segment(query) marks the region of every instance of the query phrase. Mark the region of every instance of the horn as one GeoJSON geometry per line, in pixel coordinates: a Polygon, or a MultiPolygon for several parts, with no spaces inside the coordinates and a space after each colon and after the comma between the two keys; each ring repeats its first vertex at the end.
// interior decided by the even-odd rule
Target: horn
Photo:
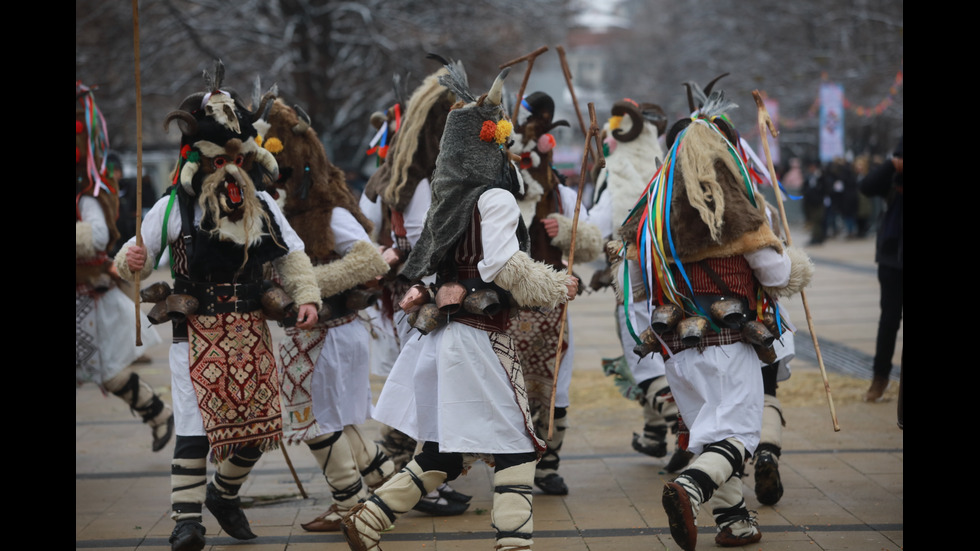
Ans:
{"type": "Polygon", "coordinates": [[[487,99],[494,105],[501,106],[503,82],[509,73],[510,68],[505,68],[497,76],[487,95],[487,99]]]}
{"type": "Polygon", "coordinates": [[[719,80],[729,75],[731,73],[723,73],[712,80],[708,83],[704,90],[705,97],[710,96],[712,88],[719,80]]]}
{"type": "Polygon", "coordinates": [[[196,135],[198,130],[198,124],[193,115],[186,111],[180,110],[169,113],[165,118],[163,126],[165,132],[167,132],[171,121],[176,120],[182,134],[185,135],[196,135]]]}
{"type": "Polygon", "coordinates": [[[624,132],[617,128],[612,133],[614,138],[621,142],[629,142],[635,140],[641,133],[644,120],[642,114],[636,106],[629,102],[625,101],[618,101],[614,103],[611,111],[612,115],[617,116],[629,115],[632,124],[629,132],[624,132]]]}
{"type": "Polygon", "coordinates": [[[259,104],[256,108],[250,119],[252,123],[253,123],[261,119],[268,120],[269,111],[276,98],[276,93],[271,90],[263,95],[259,104]]]}
{"type": "Polygon", "coordinates": [[[309,129],[311,124],[311,120],[308,114],[298,105],[294,105],[294,109],[301,120],[292,129],[293,133],[299,135],[305,133],[307,129],[309,129]]]}

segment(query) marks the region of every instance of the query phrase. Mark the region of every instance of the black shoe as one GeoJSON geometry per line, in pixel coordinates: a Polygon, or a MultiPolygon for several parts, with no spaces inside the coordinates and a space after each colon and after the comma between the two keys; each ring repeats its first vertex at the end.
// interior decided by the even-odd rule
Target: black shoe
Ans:
{"type": "Polygon", "coordinates": [[[248,540],[258,537],[250,529],[248,521],[241,507],[241,501],[239,497],[231,500],[222,497],[212,482],[207,485],[205,505],[214,516],[223,530],[230,536],[240,540],[248,540]]]}
{"type": "Polygon", "coordinates": [[[569,490],[562,477],[556,473],[551,473],[544,477],[534,477],[534,484],[546,494],[553,495],[567,495],[569,490]]]}
{"type": "Polygon", "coordinates": [[[644,444],[640,440],[640,435],[636,433],[633,433],[632,446],[635,451],[657,458],[663,458],[667,453],[667,443],[662,441],[655,445],[644,444]]]}
{"type": "Polygon", "coordinates": [[[437,490],[442,497],[449,501],[460,503],[470,503],[472,496],[459,492],[447,484],[443,483],[437,490]]]}
{"type": "Polygon", "coordinates": [[[671,473],[675,473],[680,471],[686,467],[690,462],[694,455],[693,453],[686,450],[677,449],[672,456],[665,468],[666,472],[671,473]]]}
{"type": "Polygon", "coordinates": [[[172,437],[174,432],[174,415],[171,413],[166,422],[166,427],[164,433],[158,437],[155,428],[153,430],[153,434],[152,451],[155,452],[159,451],[165,447],[172,437]]]}
{"type": "Polygon", "coordinates": [[[453,516],[461,514],[468,509],[469,504],[452,501],[442,497],[431,498],[427,496],[423,496],[413,509],[417,511],[435,516],[453,516]]]}
{"type": "Polygon", "coordinates": [[[756,452],[755,461],[755,490],[756,496],[759,502],[765,505],[775,505],[781,498],[784,491],[780,476],[778,469],[778,455],[769,449],[762,449],[756,452]]]}
{"type": "Polygon", "coordinates": [[[191,520],[184,520],[177,523],[169,539],[172,546],[172,551],[201,551],[205,546],[205,538],[206,528],[199,522],[191,520]]]}

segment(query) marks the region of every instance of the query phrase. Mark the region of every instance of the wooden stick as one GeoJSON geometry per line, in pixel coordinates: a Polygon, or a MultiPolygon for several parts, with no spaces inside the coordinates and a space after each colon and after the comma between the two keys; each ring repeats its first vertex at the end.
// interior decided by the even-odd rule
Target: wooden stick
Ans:
{"type": "Polygon", "coordinates": [[[502,70],[505,68],[526,60],[528,62],[522,82],[519,89],[516,103],[512,119],[512,122],[516,125],[518,121],[518,117],[523,97],[533,66],[535,58],[548,50],[548,46],[543,46],[530,53],[500,65],[498,68],[502,70]]]}
{"type": "Polygon", "coordinates": [[[290,471],[295,482],[301,494],[304,499],[309,498],[303,486],[300,481],[298,476],[294,468],[286,449],[287,446],[285,442],[281,442],[279,447],[282,453],[290,471]]]}
{"type": "MultiPolygon", "coordinates": [[[[132,0],[134,39],[136,106],[137,143],[136,209],[135,220],[136,246],[142,248],[143,244],[141,232],[142,209],[142,118],[141,97],[139,21],[138,0],[132,0]]],[[[133,300],[135,304],[136,346],[142,346],[141,331],[140,291],[141,283],[140,273],[136,272],[133,293],[133,300]]]]}
{"type": "MultiPolygon", "coordinates": [[[[787,246],[791,246],[792,242],[781,194],[774,167],[766,133],[767,129],[773,137],[779,136],[776,130],[759,91],[755,89],[752,93],[758,108],[758,122],[771,183],[774,191],[782,222],[783,230],[786,237],[787,246]]],[[[835,433],[841,430],[838,422],[830,387],[824,363],[822,357],[812,318],[804,289],[800,291],[808,326],[813,342],[832,418],[835,433]]]]}
{"type": "MultiPolygon", "coordinates": [[[[586,136],[585,147],[582,163],[571,232],[567,272],[571,275],[573,266],[577,228],[585,182],[588,171],[588,163],[591,146],[591,140],[595,139],[597,146],[599,142],[599,129],[596,120],[594,104],[588,103],[591,124],[586,136]]],[[[553,435],[554,415],[558,377],[562,356],[561,352],[563,341],[563,335],[566,323],[568,302],[566,301],[562,307],[562,313],[558,336],[558,343],[553,374],[553,384],[550,398],[548,440],[552,439],[553,435]]],[[[601,169],[605,162],[599,146],[599,157],[597,164],[601,169]]]]}
{"type": "Polygon", "coordinates": [[[584,136],[588,137],[588,133],[579,107],[572,82],[572,76],[567,61],[564,49],[561,45],[556,47],[560,60],[563,72],[572,100],[572,101],[581,130],[584,136]]]}

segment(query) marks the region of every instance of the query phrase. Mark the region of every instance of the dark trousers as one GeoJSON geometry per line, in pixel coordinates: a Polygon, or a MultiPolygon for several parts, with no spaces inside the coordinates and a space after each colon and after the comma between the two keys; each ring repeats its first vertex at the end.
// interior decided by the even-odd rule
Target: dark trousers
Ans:
{"type": "Polygon", "coordinates": [[[901,324],[903,312],[903,280],[904,276],[903,270],[878,264],[878,277],[881,291],[880,300],[880,307],[881,311],[877,336],[876,347],[873,369],[875,377],[889,377],[892,367],[892,360],[895,350],[897,334],[901,324]]]}

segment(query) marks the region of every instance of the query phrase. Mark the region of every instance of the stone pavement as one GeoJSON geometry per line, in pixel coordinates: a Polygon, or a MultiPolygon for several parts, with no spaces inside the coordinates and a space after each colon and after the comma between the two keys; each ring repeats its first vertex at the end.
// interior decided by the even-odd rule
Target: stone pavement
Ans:
{"type": "MultiPolygon", "coordinates": [[[[822,385],[813,385],[809,400],[785,409],[784,449],[780,465],[786,495],[774,506],[763,506],[754,498],[751,464],[745,477],[747,506],[757,512],[763,540],[747,548],[765,550],[896,550],[904,547],[904,433],[896,425],[895,393],[902,342],[900,333],[888,402],[869,404],[854,398],[866,389],[878,318],[878,286],[875,273],[873,240],[832,241],[807,249],[818,270],[806,295],[824,364],[834,382],[860,378],[849,394],[835,395],[835,411],[840,430],[836,432],[822,385]]],[[[631,433],[643,426],[639,406],[620,397],[607,398],[613,383],[601,375],[601,358],[619,356],[612,317],[613,299],[609,291],[581,296],[569,308],[576,349],[569,428],[562,455],[561,471],[571,490],[565,497],[534,494],[535,547],[536,551],[602,551],[644,549],[679,550],[669,533],[661,502],[665,461],[638,454],[630,448],[631,433]]],[[[157,454],[150,451],[150,432],[115,396],[104,397],[96,387],[85,386],[76,391],[76,549],[169,550],[169,475],[172,444],[157,454]]],[[[308,498],[302,498],[281,451],[264,456],[241,492],[250,506],[247,512],[257,539],[242,543],[225,535],[209,513],[205,513],[209,549],[256,551],[347,549],[340,534],[307,533],[300,527],[330,506],[329,491],[306,447],[291,446],[287,451],[308,498]]],[[[382,541],[385,551],[493,549],[493,533],[490,523],[492,471],[478,462],[469,474],[453,482],[456,489],[474,496],[468,511],[457,517],[432,517],[412,511],[403,516],[382,541]]],[[[802,301],[796,297],[786,303],[797,326],[798,356],[792,366],[798,380],[819,372],[802,301]]],[[[165,344],[150,350],[151,363],[137,367],[140,374],[164,394],[170,390],[165,344]]],[[[700,515],[699,549],[714,549],[714,524],[709,511],[700,515]]],[[[576,269],[588,281],[590,265],[576,269]]],[[[376,435],[377,424],[368,424],[365,432],[376,435]]],[[[802,230],[796,230],[798,244],[806,243],[802,230]]],[[[376,397],[382,380],[375,380],[376,397]]]]}

